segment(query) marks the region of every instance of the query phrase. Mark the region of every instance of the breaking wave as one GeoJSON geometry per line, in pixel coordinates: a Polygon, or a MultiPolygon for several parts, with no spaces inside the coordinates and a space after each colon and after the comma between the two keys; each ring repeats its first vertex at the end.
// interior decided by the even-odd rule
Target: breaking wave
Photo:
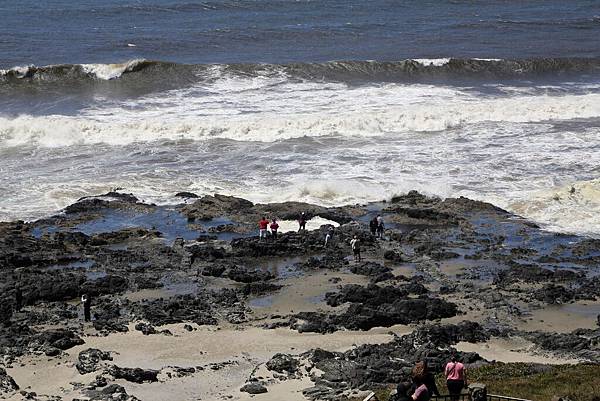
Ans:
{"type": "Polygon", "coordinates": [[[544,224],[545,228],[555,231],[583,234],[598,237],[600,224],[600,178],[595,180],[581,181],[547,190],[535,192],[527,201],[520,201],[508,206],[514,211],[538,222],[544,224]]]}
{"type": "Polygon", "coordinates": [[[123,74],[141,71],[150,66],[159,64],[142,59],[136,59],[124,63],[116,64],[66,64],[43,66],[19,66],[4,70],[0,70],[0,78],[6,81],[20,80],[25,81],[35,80],[46,81],[93,79],[109,80],[121,77],[123,74]]]}
{"type": "Polygon", "coordinates": [[[268,112],[226,116],[183,116],[182,112],[172,113],[171,118],[163,111],[156,115],[152,111],[135,111],[127,115],[100,110],[97,116],[21,116],[14,118],[0,117],[0,148],[19,146],[30,146],[55,147],[101,143],[112,145],[124,145],[137,142],[192,140],[202,140],[220,138],[235,140],[269,142],[303,137],[344,136],[371,137],[385,135],[394,135],[410,132],[437,132],[467,124],[474,124],[487,122],[524,123],[576,119],[600,118],[600,94],[545,96],[520,96],[508,98],[484,99],[456,99],[449,103],[414,103],[399,107],[391,105],[384,110],[372,109],[341,110],[302,113],[283,116],[268,112]]]}
{"type": "MultiPolygon", "coordinates": [[[[407,81],[429,78],[467,78],[471,77],[492,78],[508,78],[549,74],[592,73],[600,72],[600,58],[549,58],[514,60],[488,59],[463,59],[448,58],[444,59],[412,59],[386,62],[378,61],[334,61],[322,63],[258,64],[227,64],[219,65],[224,73],[239,75],[247,77],[286,73],[291,78],[315,80],[374,80],[407,81]]],[[[119,64],[67,64],[43,66],[22,66],[0,71],[0,83],[55,82],[79,80],[111,80],[133,75],[153,74],[164,75],[157,79],[168,80],[172,74],[193,74],[202,80],[206,71],[212,69],[214,65],[202,64],[192,65],[138,59],[119,64]]]]}

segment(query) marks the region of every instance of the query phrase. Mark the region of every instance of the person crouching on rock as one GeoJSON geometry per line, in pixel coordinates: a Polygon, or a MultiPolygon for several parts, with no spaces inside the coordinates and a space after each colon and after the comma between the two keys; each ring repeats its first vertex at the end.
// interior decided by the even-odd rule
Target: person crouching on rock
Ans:
{"type": "Polygon", "coordinates": [[[273,218],[271,223],[270,225],[271,233],[273,240],[276,240],[277,238],[278,230],[279,226],[275,218],[273,218]]]}
{"type": "Polygon", "coordinates": [[[354,261],[356,262],[360,262],[361,260],[361,256],[360,241],[356,235],[355,235],[351,241],[350,242],[351,247],[353,251],[354,261]]]}
{"type": "Polygon", "coordinates": [[[86,322],[90,322],[91,320],[91,296],[87,295],[88,294],[83,294],[81,298],[81,302],[83,303],[84,315],[84,321],[86,322]]]}
{"type": "Polygon", "coordinates": [[[458,401],[463,388],[467,385],[466,370],[465,366],[460,362],[457,361],[457,356],[453,355],[450,362],[446,365],[444,373],[445,373],[447,383],[447,387],[453,401],[458,401]]]}
{"type": "Polygon", "coordinates": [[[259,240],[263,238],[267,239],[267,228],[269,224],[269,222],[264,215],[261,220],[259,222],[259,240]]]}

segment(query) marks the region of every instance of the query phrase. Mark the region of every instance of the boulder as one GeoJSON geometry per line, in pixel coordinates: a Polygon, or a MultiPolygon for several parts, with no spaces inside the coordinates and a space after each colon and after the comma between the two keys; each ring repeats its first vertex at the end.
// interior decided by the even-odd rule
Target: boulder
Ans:
{"type": "Polygon", "coordinates": [[[267,370],[274,371],[280,373],[294,373],[298,370],[299,362],[290,355],[288,354],[276,353],[266,364],[267,370]]]}
{"type": "Polygon", "coordinates": [[[124,379],[124,380],[136,383],[141,384],[145,382],[154,382],[159,381],[157,377],[160,371],[151,369],[133,368],[123,368],[113,365],[107,369],[107,373],[114,377],[116,379],[124,379]]]}
{"type": "Polygon", "coordinates": [[[19,390],[19,387],[14,380],[6,371],[4,368],[0,368],[0,394],[6,394],[14,392],[19,390]]]}
{"type": "Polygon", "coordinates": [[[77,369],[80,374],[84,374],[93,372],[98,369],[98,364],[102,361],[113,361],[110,353],[102,351],[98,349],[89,348],[79,353],[78,360],[76,364],[77,369]]]}
{"type": "Polygon", "coordinates": [[[250,394],[259,394],[268,392],[267,388],[263,385],[257,382],[251,382],[253,383],[248,383],[243,386],[240,390],[242,392],[246,392],[250,394]]]}

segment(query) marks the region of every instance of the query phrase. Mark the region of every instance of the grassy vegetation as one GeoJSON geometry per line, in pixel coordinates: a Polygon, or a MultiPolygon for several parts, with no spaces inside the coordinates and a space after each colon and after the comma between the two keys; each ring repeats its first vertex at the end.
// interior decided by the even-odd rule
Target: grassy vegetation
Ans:
{"type": "MultiPolygon", "coordinates": [[[[551,401],[553,396],[567,397],[573,401],[600,401],[600,364],[556,365],[557,366],[520,363],[497,363],[469,370],[469,383],[479,382],[487,385],[488,393],[509,396],[537,401],[551,401]]],[[[388,401],[390,391],[393,387],[381,389],[373,389],[376,393],[379,400],[388,401]]],[[[439,390],[442,394],[447,393],[444,377],[440,375],[436,378],[439,390]]]]}
{"type": "Polygon", "coordinates": [[[572,401],[600,401],[600,365],[596,364],[561,365],[554,366],[519,363],[503,364],[499,363],[469,370],[469,381],[485,383],[490,393],[510,396],[538,401],[550,401],[553,396],[569,397],[572,401]]]}

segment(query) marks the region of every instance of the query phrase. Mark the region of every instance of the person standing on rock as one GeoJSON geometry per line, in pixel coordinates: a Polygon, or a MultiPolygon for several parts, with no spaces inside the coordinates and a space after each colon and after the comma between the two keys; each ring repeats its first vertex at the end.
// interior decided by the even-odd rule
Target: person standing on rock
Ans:
{"type": "Polygon", "coordinates": [[[266,240],[267,236],[267,228],[269,224],[269,222],[264,215],[261,220],[259,222],[259,240],[263,238],[266,240]]]}
{"type": "Polygon", "coordinates": [[[81,298],[81,302],[83,303],[84,313],[84,321],[86,322],[90,322],[91,320],[91,298],[92,297],[87,294],[83,294],[81,298]]]}
{"type": "Polygon", "coordinates": [[[328,229],[325,237],[325,241],[324,246],[326,247],[332,242],[332,238],[334,233],[334,231],[333,227],[329,227],[329,229],[328,229]]]}
{"type": "Polygon", "coordinates": [[[21,310],[23,302],[23,294],[20,285],[16,285],[15,288],[15,311],[18,312],[21,310]]]}
{"type": "Polygon", "coordinates": [[[379,214],[376,219],[377,221],[377,225],[376,229],[377,233],[377,237],[381,239],[383,238],[384,230],[385,227],[383,219],[379,214]]]}
{"type": "Polygon", "coordinates": [[[456,355],[453,355],[451,360],[446,366],[444,371],[446,378],[447,387],[453,401],[458,401],[463,388],[467,385],[467,372],[465,367],[462,363],[457,361],[456,355]]]}
{"type": "Polygon", "coordinates": [[[302,212],[298,220],[299,225],[299,229],[298,232],[307,230],[306,229],[306,225],[307,219],[306,221],[306,216],[305,212],[302,212]]]}
{"type": "Polygon", "coordinates": [[[351,241],[350,242],[351,247],[353,251],[354,261],[356,262],[360,262],[361,260],[361,256],[360,241],[356,235],[355,235],[351,241]]]}
{"type": "Polygon", "coordinates": [[[276,240],[277,238],[278,230],[279,226],[275,218],[273,218],[271,223],[270,226],[271,233],[273,240],[276,240]]]}
{"type": "Polygon", "coordinates": [[[377,217],[374,217],[371,221],[370,219],[369,225],[370,231],[373,236],[375,236],[377,232],[378,224],[377,217]]]}

